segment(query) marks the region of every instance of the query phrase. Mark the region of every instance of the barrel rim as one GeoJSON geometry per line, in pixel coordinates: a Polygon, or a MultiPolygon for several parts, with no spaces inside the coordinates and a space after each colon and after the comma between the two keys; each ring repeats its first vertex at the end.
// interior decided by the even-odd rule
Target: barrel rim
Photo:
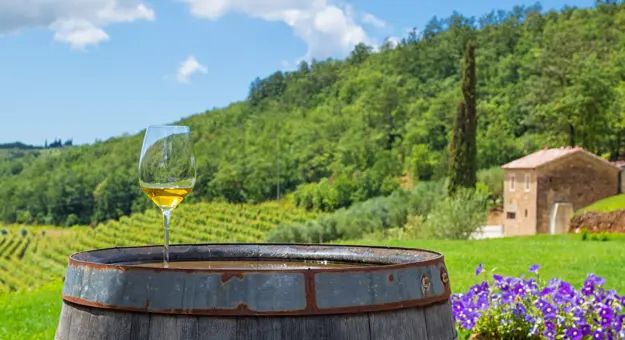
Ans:
{"type": "Polygon", "coordinates": [[[132,265],[133,266],[111,263],[99,263],[78,259],[75,257],[86,254],[103,251],[114,250],[158,248],[163,246],[155,245],[113,247],[77,252],[69,256],[69,265],[78,266],[83,266],[102,269],[114,269],[123,271],[146,270],[157,272],[165,271],[172,272],[226,273],[231,273],[233,274],[242,272],[251,273],[257,272],[262,273],[278,272],[281,273],[299,273],[346,272],[358,272],[385,269],[391,270],[417,266],[426,266],[440,262],[444,262],[444,255],[439,252],[427,249],[417,248],[382,246],[374,246],[346,244],[286,243],[207,243],[189,244],[186,243],[182,244],[172,244],[169,246],[170,252],[177,247],[200,246],[285,246],[314,247],[375,249],[386,250],[401,250],[403,251],[429,253],[437,256],[436,257],[421,261],[397,263],[385,264],[375,264],[365,263],[367,266],[317,268],[297,269],[281,269],[243,268],[239,269],[233,268],[206,269],[202,268],[196,269],[148,267],[132,265]]]}
{"type": "MultiPolygon", "coordinates": [[[[267,243],[203,243],[199,244],[176,244],[170,246],[170,250],[193,247],[209,246],[209,248],[198,248],[195,254],[210,253],[207,249],[220,249],[220,255],[229,256],[229,251],[241,251],[242,257],[230,257],[234,259],[255,258],[280,259],[299,259],[297,251],[303,249],[310,250],[309,255],[317,254],[317,259],[327,259],[328,253],[314,251],[319,249],[335,250],[334,256],[358,263],[361,256],[365,257],[395,259],[392,263],[382,264],[362,262],[364,266],[342,267],[281,269],[245,268],[217,268],[201,269],[149,267],[105,262],[115,257],[109,251],[153,248],[156,252],[136,253],[139,261],[143,260],[140,256],[152,257],[161,256],[160,245],[131,246],[105,248],[74,253],[70,257],[62,296],[64,301],[92,307],[126,311],[165,314],[232,316],[311,315],[358,313],[384,311],[423,306],[448,300],[452,292],[443,254],[437,251],[418,248],[345,244],[267,243]],[[292,277],[296,277],[304,299],[298,307],[283,308],[274,306],[266,309],[255,306],[253,300],[246,298],[233,305],[215,305],[208,308],[193,307],[177,302],[166,307],[158,306],[153,302],[163,298],[150,292],[140,293],[142,303],[126,303],[132,296],[121,285],[109,292],[107,285],[104,295],[84,295],[82,288],[86,286],[93,288],[92,283],[102,289],[103,275],[121,275],[137,271],[153,277],[170,278],[169,273],[182,272],[194,277],[219,275],[222,288],[247,282],[250,275],[288,274],[292,277]],[[354,275],[362,280],[381,283],[386,292],[380,299],[368,300],[357,293],[354,301],[335,291],[354,275]],[[286,247],[286,257],[272,256],[279,247],[286,247]],[[100,258],[89,256],[98,252],[104,252],[100,258]],[[423,261],[418,254],[428,254],[423,261]],[[318,282],[326,288],[317,287],[318,282]],[[385,296],[389,291],[393,297],[385,296]],[[375,250],[381,251],[376,257],[375,250]],[[236,248],[240,246],[252,248],[236,248]],[[414,261],[410,261],[411,253],[414,261]],[[92,262],[99,260],[103,263],[92,262]]],[[[347,291],[347,295],[354,297],[354,293],[347,291]]],[[[178,255],[183,255],[189,249],[185,249],[178,255]]],[[[295,286],[287,286],[293,292],[295,286]]]]}

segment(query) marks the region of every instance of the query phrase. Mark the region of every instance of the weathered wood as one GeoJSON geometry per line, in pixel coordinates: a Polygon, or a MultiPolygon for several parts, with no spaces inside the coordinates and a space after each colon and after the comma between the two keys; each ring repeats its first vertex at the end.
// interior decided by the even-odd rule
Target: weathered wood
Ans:
{"type": "Polygon", "coordinates": [[[328,339],[355,340],[372,339],[415,340],[456,340],[457,334],[448,316],[451,312],[447,303],[433,305],[425,308],[415,307],[391,311],[356,314],[301,316],[262,316],[226,317],[150,314],[142,314],[138,312],[126,312],[75,305],[64,301],[56,340],[82,339],[106,340],[183,340],[319,340],[328,339]],[[71,326],[71,332],[66,333],[67,328],[71,326]]]}
{"type": "Polygon", "coordinates": [[[457,340],[449,298],[449,281],[442,255],[429,251],[399,248],[311,245],[247,245],[223,245],[171,246],[171,253],[174,260],[255,259],[319,259],[355,262],[351,267],[284,270],[227,269],[207,270],[135,267],[127,262],[157,260],[161,253],[154,247],[115,248],[75,254],[70,258],[63,294],[64,299],[56,335],[57,340],[107,339],[124,340],[265,340],[376,339],[413,340],[457,340]]]}

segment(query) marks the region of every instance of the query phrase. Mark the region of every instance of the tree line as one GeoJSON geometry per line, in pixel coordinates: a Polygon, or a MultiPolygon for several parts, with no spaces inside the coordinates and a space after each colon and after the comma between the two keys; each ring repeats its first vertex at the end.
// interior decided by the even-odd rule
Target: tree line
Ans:
{"type": "MultiPolygon", "coordinates": [[[[303,61],[295,71],[274,73],[251,83],[248,98],[224,108],[200,113],[177,122],[192,128],[198,168],[198,182],[188,201],[219,200],[237,203],[277,199],[278,189],[304,207],[330,211],[378,196],[384,196],[416,182],[446,178],[450,168],[450,150],[470,155],[476,170],[492,168],[545,146],[578,145],[609,159],[619,159],[625,147],[625,30],[625,4],[615,1],[599,1],[591,8],[543,12],[539,5],[492,12],[478,18],[455,14],[445,19],[433,18],[422,32],[413,31],[397,45],[388,40],[376,51],[360,43],[345,60],[303,61]],[[475,146],[463,146],[454,140],[453,133],[459,111],[479,117],[465,132],[475,135],[475,146]],[[468,72],[461,61],[471,40],[475,46],[475,94],[463,92],[462,75],[468,72]]],[[[85,224],[122,216],[151,206],[137,184],[137,166],[143,133],[88,145],[77,146],[27,160],[8,171],[12,162],[0,162],[0,219],[9,222],[64,224],[85,224]]]]}

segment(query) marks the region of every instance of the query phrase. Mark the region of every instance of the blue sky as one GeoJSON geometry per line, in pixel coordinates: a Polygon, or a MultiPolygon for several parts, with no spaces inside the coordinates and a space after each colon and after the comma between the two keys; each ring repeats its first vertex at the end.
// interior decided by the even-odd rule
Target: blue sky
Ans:
{"type": "MultiPolygon", "coordinates": [[[[18,141],[40,145],[55,138],[72,139],[75,144],[90,143],[126,133],[134,134],[149,125],[170,123],[184,117],[245,98],[251,81],[258,76],[263,77],[279,69],[292,69],[298,60],[325,57],[343,58],[358,41],[379,45],[386,37],[403,37],[410,27],[421,29],[433,16],[448,17],[454,10],[464,15],[478,17],[494,9],[510,10],[516,5],[533,5],[536,1],[510,0],[504,1],[416,0],[239,0],[13,0],[0,0],[0,143],[18,141]]],[[[540,0],[543,10],[561,9],[565,5],[581,7],[593,6],[594,0],[540,0]]]]}

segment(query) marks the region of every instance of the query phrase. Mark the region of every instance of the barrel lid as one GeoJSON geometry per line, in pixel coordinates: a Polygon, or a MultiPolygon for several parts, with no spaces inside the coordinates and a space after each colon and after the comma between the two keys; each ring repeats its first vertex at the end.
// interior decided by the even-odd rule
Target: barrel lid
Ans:
{"type": "Polygon", "coordinates": [[[354,263],[347,267],[270,269],[258,268],[226,269],[206,268],[198,269],[150,267],[136,264],[162,260],[162,246],[121,247],[93,250],[70,255],[62,296],[68,302],[94,307],[143,312],[197,315],[306,315],[352,313],[388,310],[426,305],[447,300],[450,295],[449,278],[442,254],[429,250],[409,248],[352,245],[251,243],[221,243],[217,244],[182,244],[170,246],[170,261],[201,261],[234,260],[258,261],[267,260],[319,260],[354,263]]]}

